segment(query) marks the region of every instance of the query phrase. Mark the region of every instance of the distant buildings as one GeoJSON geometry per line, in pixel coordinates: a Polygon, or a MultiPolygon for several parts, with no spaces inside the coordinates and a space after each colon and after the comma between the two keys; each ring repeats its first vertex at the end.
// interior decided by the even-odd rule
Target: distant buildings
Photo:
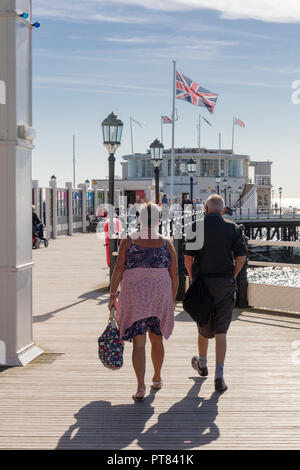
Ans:
{"type": "MultiPolygon", "coordinates": [[[[216,178],[221,168],[221,182],[219,186],[219,191],[228,205],[232,205],[238,201],[241,196],[244,201],[243,208],[255,209],[256,207],[263,208],[271,207],[271,162],[251,162],[249,155],[232,154],[232,150],[223,150],[202,148],[200,153],[198,148],[175,148],[174,185],[174,198],[180,202],[185,194],[190,195],[190,176],[184,170],[186,164],[191,157],[197,162],[197,168],[195,176],[193,189],[194,199],[205,200],[209,195],[217,192],[216,178]],[[254,182],[249,177],[249,170],[250,166],[254,167],[254,182]],[[223,183],[224,178],[227,182],[227,187],[223,183]]],[[[154,167],[151,161],[149,152],[141,154],[137,153],[122,156],[122,179],[116,179],[115,186],[116,190],[119,194],[127,196],[127,202],[132,204],[136,202],[154,200],[154,167]]],[[[160,167],[160,194],[170,195],[171,163],[171,149],[165,149],[162,163],[160,167]]],[[[92,179],[92,187],[106,192],[108,188],[108,179],[92,179]]]]}

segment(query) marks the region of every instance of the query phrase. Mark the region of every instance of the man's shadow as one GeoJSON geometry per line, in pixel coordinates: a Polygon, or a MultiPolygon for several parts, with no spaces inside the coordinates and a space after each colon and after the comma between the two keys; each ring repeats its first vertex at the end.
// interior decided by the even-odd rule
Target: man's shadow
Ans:
{"type": "Polygon", "coordinates": [[[152,403],[155,397],[156,391],[153,388],[143,402],[133,402],[129,404],[113,405],[108,401],[95,401],[90,403],[79,410],[74,416],[77,420],[75,424],[71,425],[58,442],[57,449],[122,449],[130,445],[136,439],[140,436],[144,429],[146,423],[154,413],[154,409],[152,403]]]}
{"type": "Polygon", "coordinates": [[[193,377],[194,383],[186,396],[180,401],[174,404],[166,413],[162,413],[158,418],[158,422],[151,427],[141,435],[138,441],[139,446],[145,449],[177,449],[181,450],[200,447],[217,439],[220,435],[218,427],[214,422],[218,414],[218,409],[217,405],[220,394],[214,392],[208,400],[199,396],[200,389],[205,379],[198,377],[193,377]]]}

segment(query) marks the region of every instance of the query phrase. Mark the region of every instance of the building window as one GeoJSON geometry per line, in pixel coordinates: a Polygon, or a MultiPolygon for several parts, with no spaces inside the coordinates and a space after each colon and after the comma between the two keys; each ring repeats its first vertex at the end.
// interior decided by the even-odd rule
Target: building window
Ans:
{"type": "MultiPolygon", "coordinates": [[[[215,177],[219,174],[219,159],[201,159],[200,168],[200,175],[202,176],[215,177]]],[[[220,163],[221,171],[221,175],[224,174],[225,165],[224,164],[224,159],[221,159],[221,165],[220,163]]]]}
{"type": "Polygon", "coordinates": [[[228,177],[236,178],[243,177],[244,175],[244,164],[243,160],[229,160],[228,163],[228,177]]]}
{"type": "MultiPolygon", "coordinates": [[[[185,168],[186,166],[186,165],[189,160],[190,159],[175,159],[174,162],[174,176],[185,176],[188,174],[184,171],[182,171],[182,167],[181,166],[182,164],[185,168]]],[[[171,159],[169,159],[168,162],[168,176],[171,176],[171,159]]]]}
{"type": "Polygon", "coordinates": [[[136,160],[128,160],[128,178],[137,178],[138,176],[138,161],[136,160]]]}
{"type": "Polygon", "coordinates": [[[152,160],[144,159],[146,160],[141,160],[141,177],[144,178],[152,178],[154,175],[154,166],[151,161],[152,160]]]}

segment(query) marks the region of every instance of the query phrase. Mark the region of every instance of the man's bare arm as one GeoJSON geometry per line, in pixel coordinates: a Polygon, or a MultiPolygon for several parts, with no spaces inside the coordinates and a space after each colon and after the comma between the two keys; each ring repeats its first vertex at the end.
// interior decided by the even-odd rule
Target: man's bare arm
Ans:
{"type": "Polygon", "coordinates": [[[246,256],[238,256],[235,261],[234,276],[235,280],[236,279],[244,264],[246,260],[246,256]]]}

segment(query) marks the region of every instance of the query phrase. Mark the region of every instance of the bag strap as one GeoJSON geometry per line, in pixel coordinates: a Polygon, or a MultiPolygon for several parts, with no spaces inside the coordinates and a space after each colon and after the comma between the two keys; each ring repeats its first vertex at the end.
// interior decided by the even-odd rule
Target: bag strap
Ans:
{"type": "Polygon", "coordinates": [[[109,315],[109,320],[111,323],[112,328],[117,328],[116,319],[116,315],[115,310],[116,309],[112,308],[109,315]]]}

